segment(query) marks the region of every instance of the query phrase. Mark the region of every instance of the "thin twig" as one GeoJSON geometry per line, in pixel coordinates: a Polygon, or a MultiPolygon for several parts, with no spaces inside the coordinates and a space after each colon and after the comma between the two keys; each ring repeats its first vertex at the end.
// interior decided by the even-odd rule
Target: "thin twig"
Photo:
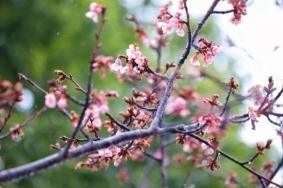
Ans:
{"type": "MultiPolygon", "coordinates": [[[[230,155],[220,150],[217,151],[224,157],[228,159],[236,164],[240,166],[247,171],[252,174],[259,178],[260,178],[271,184],[278,186],[280,188],[282,188],[282,186],[276,183],[261,175],[257,172],[250,168],[244,165],[243,165],[241,161],[239,161],[230,155]]],[[[208,146],[213,148],[213,146],[207,142],[207,141],[200,137],[194,134],[190,133],[188,133],[188,135],[207,145],[208,146]]]]}
{"type": "Polygon", "coordinates": [[[226,98],[224,106],[222,112],[218,115],[221,116],[225,113],[225,111],[228,105],[229,99],[231,95],[232,91],[231,87],[230,86],[228,93],[228,94],[226,98]]]}
{"type": "Polygon", "coordinates": [[[218,11],[213,11],[212,14],[227,14],[235,12],[234,11],[234,9],[230,9],[232,10],[218,11]]]}
{"type": "Polygon", "coordinates": [[[111,116],[112,115],[108,113],[104,114],[113,122],[119,127],[123,130],[130,131],[130,128],[129,128],[125,125],[121,123],[116,120],[115,119],[115,118],[111,116]]]}
{"type": "Polygon", "coordinates": [[[95,36],[96,39],[95,44],[94,51],[93,49],[92,59],[89,66],[88,80],[86,97],[85,102],[85,104],[81,113],[79,119],[77,126],[72,133],[70,138],[71,138],[68,142],[65,148],[62,153],[62,155],[65,159],[66,158],[68,154],[68,150],[69,150],[72,144],[72,140],[74,139],[81,128],[85,114],[86,111],[89,105],[90,98],[90,94],[92,89],[92,77],[93,73],[92,68],[92,64],[100,47],[100,38],[104,25],[106,21],[105,14],[105,12],[103,12],[101,16],[101,22],[98,31],[95,36]]]}
{"type": "Polygon", "coordinates": [[[45,95],[49,93],[43,89],[37,84],[32,80],[30,79],[25,75],[21,73],[18,73],[19,77],[19,80],[23,81],[27,81],[29,83],[37,89],[42,93],[45,95]]]}
{"type": "Polygon", "coordinates": [[[46,111],[48,109],[45,107],[43,107],[30,116],[23,122],[19,125],[19,127],[9,131],[4,134],[0,136],[0,141],[1,141],[10,136],[13,132],[14,131],[21,129],[25,127],[32,121],[42,114],[42,113],[46,111]]]}

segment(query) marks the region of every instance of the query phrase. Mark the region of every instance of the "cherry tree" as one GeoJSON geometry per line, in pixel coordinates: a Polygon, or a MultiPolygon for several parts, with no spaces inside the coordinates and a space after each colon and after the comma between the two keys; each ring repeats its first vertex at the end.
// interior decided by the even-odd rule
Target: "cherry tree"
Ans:
{"type": "MultiPolygon", "coordinates": [[[[266,117],[270,123],[274,125],[279,137],[283,138],[283,126],[281,104],[277,102],[283,92],[283,88],[275,88],[273,77],[268,77],[264,85],[252,86],[248,93],[241,95],[238,91],[239,85],[233,76],[228,80],[221,80],[207,71],[213,63],[217,64],[215,58],[220,52],[220,45],[198,35],[211,16],[230,16],[232,24],[236,26],[247,13],[247,0],[212,0],[209,8],[200,20],[196,26],[192,27],[188,1],[181,0],[176,3],[170,2],[161,8],[156,20],[151,27],[155,34],[151,37],[134,16],[128,16],[127,20],[133,25],[135,33],[142,44],[156,54],[156,61],[147,57],[140,46],[136,43],[130,44],[123,54],[114,54],[115,58],[100,54],[101,44],[101,35],[107,20],[107,7],[97,3],[91,3],[85,15],[89,19],[98,26],[95,35],[95,42],[89,66],[88,78],[85,82],[86,88],[70,74],[65,73],[64,70],[55,70],[55,79],[48,82],[48,86],[40,86],[31,78],[26,75],[19,73],[19,82],[14,84],[7,80],[0,80],[0,120],[1,130],[0,141],[10,137],[15,141],[21,138],[28,139],[28,136],[24,137],[24,130],[29,128],[29,123],[50,109],[54,109],[68,118],[73,131],[60,138],[63,142],[59,143],[54,142],[51,147],[56,153],[33,162],[0,171],[0,182],[4,183],[34,175],[51,167],[76,158],[81,160],[73,167],[77,169],[86,168],[93,172],[112,165],[117,166],[130,160],[138,161],[147,159],[153,160],[160,165],[160,174],[163,188],[168,187],[168,168],[167,148],[173,145],[181,145],[183,150],[173,156],[173,161],[181,163],[191,163],[205,171],[213,171],[221,167],[219,162],[225,158],[244,169],[250,175],[253,183],[261,187],[283,187],[273,179],[283,165],[283,158],[275,165],[269,162],[263,163],[261,169],[255,169],[252,165],[256,159],[265,154],[272,146],[272,139],[266,140],[265,144],[257,144],[255,153],[251,153],[251,158],[242,161],[224,151],[220,139],[228,135],[230,127],[237,124],[246,126],[246,122],[250,122],[250,128],[256,130],[259,117],[266,117]],[[16,124],[10,129],[6,128],[12,115],[15,104],[21,101],[23,84],[29,84],[41,93],[45,102],[43,107],[27,118],[24,122],[16,124]],[[93,84],[93,74],[98,74],[102,79],[113,73],[117,78],[117,83],[130,85],[132,89],[131,96],[121,96],[118,92],[106,87],[104,91],[98,91],[93,84]],[[180,81],[186,79],[200,79],[206,78],[217,84],[226,92],[226,96],[216,94],[220,91],[215,90],[212,96],[203,96],[193,87],[181,85],[180,81]],[[165,64],[161,58],[163,49],[170,48],[170,44],[173,35],[181,37],[186,41],[182,54],[174,62],[165,64]],[[119,113],[120,118],[113,118],[117,115],[111,114],[111,107],[108,100],[116,100],[123,97],[125,103],[128,107],[119,113]],[[243,114],[232,114],[235,104],[242,104],[247,100],[253,101],[254,105],[248,107],[243,114]],[[66,82],[70,82],[85,98],[81,99],[75,97],[66,86],[66,82]],[[221,10],[216,6],[226,1],[230,6],[230,10],[221,10]],[[153,143],[158,145],[156,152],[152,153],[148,150],[153,143]],[[81,111],[71,110],[69,102],[79,106],[81,111]],[[167,122],[167,117],[172,117],[176,122],[167,122]]],[[[243,186],[236,172],[232,171],[224,177],[224,183],[229,187],[243,186]]],[[[124,177],[127,172],[123,171],[120,175],[124,177]]]]}

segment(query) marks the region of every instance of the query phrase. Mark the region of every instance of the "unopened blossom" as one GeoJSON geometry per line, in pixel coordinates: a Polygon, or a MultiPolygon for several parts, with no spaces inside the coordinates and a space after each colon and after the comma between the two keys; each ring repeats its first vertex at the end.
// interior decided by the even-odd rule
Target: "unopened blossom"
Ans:
{"type": "Polygon", "coordinates": [[[183,117],[187,116],[190,112],[187,108],[187,104],[186,100],[181,97],[172,96],[168,99],[168,103],[165,109],[165,111],[167,114],[171,114],[172,113],[176,115],[178,115],[182,117],[183,117]]]}
{"type": "Polygon", "coordinates": [[[122,158],[120,157],[116,157],[115,156],[114,161],[113,163],[115,167],[118,167],[122,162],[122,158]]]}
{"type": "Polygon", "coordinates": [[[148,36],[144,30],[140,28],[137,30],[138,36],[138,38],[141,39],[139,40],[145,44],[143,45],[150,46],[151,42],[148,36]]]}
{"type": "Polygon", "coordinates": [[[16,124],[15,126],[10,129],[11,135],[12,140],[17,141],[18,141],[24,136],[24,132],[23,129],[20,124],[16,124]]]}
{"type": "Polygon", "coordinates": [[[49,93],[45,95],[45,106],[49,108],[55,108],[56,106],[56,101],[57,103],[55,94],[51,93],[49,93]]]}
{"type": "Polygon", "coordinates": [[[104,11],[104,9],[106,8],[101,5],[93,2],[93,4],[92,2],[89,6],[89,11],[84,15],[87,17],[93,20],[93,22],[97,23],[98,21],[98,15],[104,11]]]}
{"type": "Polygon", "coordinates": [[[107,92],[106,95],[108,97],[112,97],[116,98],[119,97],[119,93],[116,91],[110,90],[112,91],[107,92]]]}
{"type": "Polygon", "coordinates": [[[66,108],[68,103],[67,104],[67,100],[66,96],[62,95],[62,97],[61,95],[58,101],[57,100],[57,105],[59,109],[65,109],[66,108]]]}
{"type": "Polygon", "coordinates": [[[71,111],[70,114],[70,119],[74,128],[75,127],[78,125],[79,118],[78,114],[74,111],[71,111]]]}

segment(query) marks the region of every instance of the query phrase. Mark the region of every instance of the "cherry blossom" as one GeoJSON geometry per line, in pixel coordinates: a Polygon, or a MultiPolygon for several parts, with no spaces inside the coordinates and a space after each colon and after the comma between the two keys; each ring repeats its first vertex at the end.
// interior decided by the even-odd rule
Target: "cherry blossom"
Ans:
{"type": "Polygon", "coordinates": [[[203,143],[201,145],[201,149],[202,149],[205,155],[212,155],[214,152],[214,150],[210,147],[203,143]]]}
{"type": "Polygon", "coordinates": [[[49,93],[45,95],[45,106],[49,108],[55,108],[56,106],[56,97],[54,93],[49,93]]]}
{"type": "Polygon", "coordinates": [[[110,67],[110,70],[113,72],[120,72],[122,69],[123,68],[122,63],[122,57],[120,56],[118,56],[115,61],[110,67]]]}
{"type": "Polygon", "coordinates": [[[118,56],[114,64],[111,65],[110,69],[113,73],[114,72],[122,74],[126,74],[129,76],[140,76],[140,74],[146,71],[148,67],[148,59],[144,56],[140,50],[139,46],[135,44],[130,44],[128,49],[126,51],[126,56],[118,56]],[[126,64],[124,67],[122,64],[122,58],[125,58],[126,62],[126,64]]]}
{"type": "Polygon", "coordinates": [[[161,9],[160,14],[158,18],[159,18],[159,20],[157,24],[157,27],[161,30],[164,35],[168,35],[175,31],[178,36],[183,37],[185,34],[183,21],[181,19],[181,14],[180,12],[176,12],[172,17],[167,11],[169,10],[165,9],[161,9]]]}
{"type": "Polygon", "coordinates": [[[93,4],[92,2],[89,6],[89,11],[84,15],[87,17],[93,20],[93,22],[97,23],[98,21],[98,15],[103,12],[105,8],[101,5],[93,2],[93,4]]]}
{"type": "Polygon", "coordinates": [[[260,85],[256,85],[252,87],[248,90],[248,93],[251,98],[254,102],[255,105],[257,105],[261,104],[264,100],[265,96],[264,95],[264,91],[262,86],[260,85]]]}
{"type": "Polygon", "coordinates": [[[198,42],[199,46],[197,48],[198,51],[194,54],[190,61],[192,65],[200,65],[199,60],[199,56],[202,56],[203,62],[203,66],[205,66],[205,67],[213,63],[213,61],[215,57],[219,51],[219,49],[217,45],[212,42],[209,42],[204,39],[205,38],[200,38],[198,42]]]}
{"type": "Polygon", "coordinates": [[[168,114],[172,114],[172,113],[176,115],[178,115],[182,117],[188,116],[187,115],[191,112],[186,108],[187,104],[186,100],[181,97],[172,96],[168,99],[168,103],[166,107],[165,112],[168,114]]]}
{"type": "Polygon", "coordinates": [[[57,100],[57,105],[59,109],[65,109],[66,108],[68,103],[67,104],[67,99],[65,95],[61,95],[58,101],[57,100]]]}
{"type": "Polygon", "coordinates": [[[100,55],[100,56],[95,57],[93,61],[92,66],[93,71],[98,71],[101,77],[105,77],[106,75],[105,69],[106,70],[110,69],[110,67],[111,63],[112,65],[113,59],[113,58],[108,56],[104,56],[100,55]]]}
{"type": "Polygon", "coordinates": [[[258,117],[259,117],[258,113],[254,110],[254,108],[250,106],[248,109],[248,113],[249,117],[252,121],[257,121],[258,117]]]}
{"type": "Polygon", "coordinates": [[[228,176],[225,181],[225,183],[229,188],[233,188],[237,187],[237,174],[234,172],[230,172],[228,176]]]}
{"type": "Polygon", "coordinates": [[[246,0],[229,0],[229,2],[233,7],[233,18],[232,16],[231,21],[233,24],[237,24],[240,23],[242,16],[247,14],[246,5],[247,7],[246,2],[246,0]]]}
{"type": "Polygon", "coordinates": [[[86,129],[90,132],[92,132],[92,130],[96,130],[101,128],[102,122],[100,118],[100,110],[98,106],[96,105],[92,105],[86,110],[85,115],[83,120],[83,124],[88,126],[85,126],[89,129],[86,129]]]}

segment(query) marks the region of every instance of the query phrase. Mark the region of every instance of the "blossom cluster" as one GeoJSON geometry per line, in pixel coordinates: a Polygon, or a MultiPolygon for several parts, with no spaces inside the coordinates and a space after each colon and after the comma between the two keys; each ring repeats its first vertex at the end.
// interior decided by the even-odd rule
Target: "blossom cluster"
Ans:
{"type": "Polygon", "coordinates": [[[122,74],[126,74],[130,76],[135,76],[139,77],[142,73],[146,72],[148,67],[148,59],[144,56],[140,50],[139,46],[136,44],[131,44],[127,50],[126,51],[126,56],[118,56],[114,63],[111,65],[110,70],[114,72],[122,74]],[[125,59],[127,65],[123,66],[123,59],[125,59]]]}
{"type": "Polygon", "coordinates": [[[182,15],[182,10],[184,10],[184,8],[183,1],[180,1],[180,6],[178,6],[178,11],[172,15],[173,14],[170,14],[168,9],[172,4],[171,2],[165,6],[160,9],[160,12],[158,16],[157,28],[159,28],[161,32],[165,35],[168,35],[174,32],[179,36],[182,37],[185,35],[184,26],[184,22],[181,17],[182,15]]]}
{"type": "MultiPolygon", "coordinates": [[[[49,108],[54,108],[58,107],[60,109],[65,109],[67,106],[68,105],[67,98],[66,94],[63,94],[65,93],[59,90],[54,91],[54,90],[49,93],[45,95],[45,106],[49,108]]],[[[63,91],[66,89],[62,87],[63,91]]]]}
{"type": "MultiPolygon", "coordinates": [[[[183,151],[191,155],[187,156],[187,160],[194,162],[194,164],[198,167],[205,167],[214,170],[215,168],[219,168],[218,160],[220,159],[217,153],[216,154],[214,158],[213,155],[215,153],[215,149],[217,149],[217,145],[213,148],[195,139],[185,135],[177,135],[176,140],[177,144],[182,144],[183,146],[183,151]]],[[[208,141],[213,144],[214,144],[215,140],[211,139],[208,141]]]]}
{"type": "Polygon", "coordinates": [[[96,171],[101,168],[107,168],[110,164],[112,161],[114,166],[118,166],[124,161],[130,158],[133,160],[142,160],[144,159],[142,151],[150,146],[150,139],[138,139],[140,140],[136,140],[125,146],[110,146],[110,147],[98,150],[97,153],[88,155],[87,159],[85,161],[77,163],[75,167],[77,169],[83,168],[87,168],[93,171],[96,171]]]}
{"type": "Polygon", "coordinates": [[[0,110],[6,106],[11,106],[18,102],[20,102],[22,99],[22,84],[19,82],[13,85],[10,81],[6,80],[1,80],[0,78],[0,92],[1,90],[0,97],[0,110]]]}
{"type": "Polygon", "coordinates": [[[247,7],[246,2],[248,1],[244,0],[229,0],[229,2],[233,7],[233,17],[231,18],[231,22],[235,24],[236,24],[240,23],[242,16],[247,14],[246,5],[247,7]]]}
{"type": "Polygon", "coordinates": [[[96,56],[93,60],[92,65],[92,70],[95,72],[99,72],[99,73],[101,77],[105,77],[106,75],[106,70],[109,70],[111,65],[113,62],[113,58],[109,56],[108,56],[98,55],[100,56],[96,56]]]}
{"type": "Polygon", "coordinates": [[[219,51],[219,49],[217,45],[212,42],[209,42],[203,38],[202,38],[198,40],[198,44],[197,49],[198,50],[193,56],[191,59],[191,64],[196,65],[200,65],[199,58],[199,56],[202,56],[203,64],[204,62],[203,66],[207,66],[211,64],[212,64],[213,61],[215,57],[219,51]]]}
{"type": "Polygon", "coordinates": [[[189,87],[185,87],[178,93],[180,94],[173,94],[169,97],[167,105],[165,109],[165,113],[167,114],[171,114],[176,116],[185,117],[190,114],[190,110],[188,109],[188,105],[193,102],[197,100],[199,96],[198,97],[198,93],[195,90],[195,89],[189,87]]]}

